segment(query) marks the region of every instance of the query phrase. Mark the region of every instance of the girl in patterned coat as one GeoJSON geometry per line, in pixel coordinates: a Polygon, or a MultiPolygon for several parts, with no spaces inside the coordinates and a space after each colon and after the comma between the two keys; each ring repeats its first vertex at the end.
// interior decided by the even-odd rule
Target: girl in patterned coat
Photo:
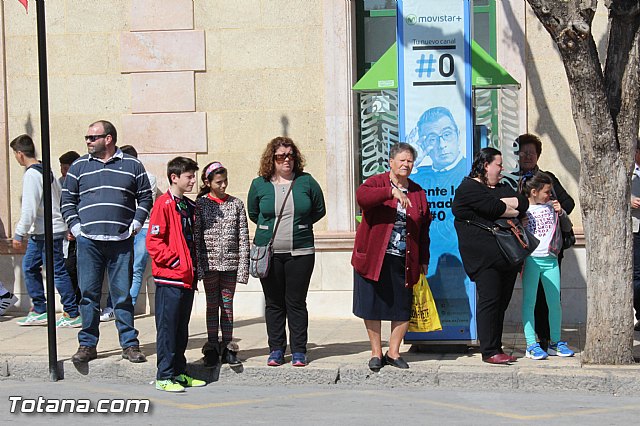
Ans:
{"type": "Polygon", "coordinates": [[[242,365],[237,357],[238,345],[232,341],[233,333],[233,298],[237,282],[243,284],[248,283],[249,253],[249,241],[247,219],[244,205],[241,200],[225,193],[228,184],[227,171],[220,162],[212,162],[205,167],[202,174],[202,185],[196,201],[195,237],[198,263],[198,278],[203,280],[206,294],[206,317],[208,340],[203,349],[205,366],[215,366],[221,361],[235,367],[242,365]],[[221,330],[222,340],[219,344],[219,330],[221,330]]]}

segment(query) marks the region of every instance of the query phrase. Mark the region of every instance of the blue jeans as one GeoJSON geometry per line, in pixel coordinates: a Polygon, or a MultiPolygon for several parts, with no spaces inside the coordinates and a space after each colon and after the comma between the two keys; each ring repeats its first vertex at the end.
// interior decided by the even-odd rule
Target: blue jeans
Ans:
{"type": "MultiPolygon", "coordinates": [[[[46,312],[46,300],[42,276],[42,270],[44,265],[46,265],[45,239],[36,239],[31,236],[28,240],[26,251],[22,263],[27,291],[32,300],[34,311],[40,314],[46,312]]],[[[64,263],[63,246],[63,239],[54,239],[53,246],[54,276],[54,284],[61,298],[64,310],[70,317],[74,318],[78,316],[79,312],[71,280],[64,263]]]]}
{"type": "MultiPolygon", "coordinates": [[[[140,290],[146,268],[149,255],[146,246],[146,242],[147,228],[142,228],[139,233],[134,236],[134,254],[132,278],[132,283],[130,293],[133,305],[135,306],[140,290]]],[[[113,306],[110,294],[107,300],[107,307],[112,308],[113,306]]]]}
{"type": "Polygon", "coordinates": [[[122,241],[102,241],[92,240],[79,236],[77,240],[78,271],[79,283],[82,295],[80,310],[82,317],[82,330],[77,334],[80,346],[96,347],[99,339],[99,331],[100,299],[105,270],[108,275],[109,293],[114,302],[115,320],[122,348],[139,345],[137,337],[139,332],[134,328],[133,309],[130,293],[129,269],[133,250],[133,238],[122,241]]]}
{"type": "Polygon", "coordinates": [[[130,292],[133,305],[135,305],[140,291],[149,256],[146,246],[146,242],[147,228],[142,228],[134,238],[134,254],[133,269],[132,284],[130,292]]]}

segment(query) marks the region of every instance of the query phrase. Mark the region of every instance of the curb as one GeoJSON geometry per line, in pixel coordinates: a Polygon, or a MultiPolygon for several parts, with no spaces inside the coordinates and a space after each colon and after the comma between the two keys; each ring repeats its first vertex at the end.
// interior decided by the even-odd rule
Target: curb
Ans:
{"type": "MultiPolygon", "coordinates": [[[[316,367],[312,364],[304,369],[286,365],[279,367],[269,367],[250,362],[234,370],[225,365],[212,368],[205,367],[200,360],[188,365],[189,374],[211,383],[260,386],[281,385],[327,385],[357,387],[439,387],[451,389],[483,390],[492,389],[511,391],[517,390],[574,391],[620,395],[638,395],[640,391],[640,368],[632,367],[533,368],[513,366],[444,365],[437,363],[426,365],[414,365],[408,370],[385,368],[375,374],[363,365],[324,365],[316,367]]],[[[68,360],[59,361],[59,371],[63,380],[86,382],[93,381],[104,381],[114,383],[149,384],[155,379],[156,367],[154,362],[134,364],[117,357],[111,356],[94,360],[87,364],[75,365],[68,360]]],[[[12,357],[0,357],[0,380],[25,380],[30,379],[49,380],[48,357],[16,356],[12,357]]]]}

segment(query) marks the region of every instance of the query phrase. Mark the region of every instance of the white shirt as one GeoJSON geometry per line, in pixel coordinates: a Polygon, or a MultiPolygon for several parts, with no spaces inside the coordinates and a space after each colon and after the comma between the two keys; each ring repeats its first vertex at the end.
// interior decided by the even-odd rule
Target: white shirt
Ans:
{"type": "MultiPolygon", "coordinates": [[[[27,169],[23,178],[21,216],[14,233],[14,239],[20,241],[27,235],[44,235],[44,203],[43,176],[41,172],[32,167],[27,169]]],[[[51,182],[53,233],[56,234],[64,233],[67,228],[60,212],[60,204],[61,188],[58,180],[54,178],[51,182]]]]}
{"type": "Polygon", "coordinates": [[[557,226],[556,214],[551,203],[546,204],[538,204],[530,205],[527,211],[528,221],[527,229],[541,242],[531,255],[534,257],[546,257],[553,254],[548,251],[557,226]]]}

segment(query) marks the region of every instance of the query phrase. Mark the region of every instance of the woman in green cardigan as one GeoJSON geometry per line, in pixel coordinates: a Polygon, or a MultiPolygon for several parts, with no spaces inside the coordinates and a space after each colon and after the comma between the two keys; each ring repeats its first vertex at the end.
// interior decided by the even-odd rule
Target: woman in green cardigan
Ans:
{"type": "Polygon", "coordinates": [[[265,315],[270,353],[267,363],[270,367],[283,365],[287,341],[285,322],[289,324],[292,365],[302,367],[307,365],[306,350],[308,335],[308,316],[306,298],[315,260],[313,225],[326,214],[322,190],[313,177],[303,171],[305,160],[292,140],[286,137],[277,137],[269,142],[262,155],[258,177],[252,181],[247,200],[248,217],[257,225],[254,241],[256,245],[265,246],[272,236],[277,217],[284,203],[282,215],[273,243],[273,262],[267,277],[261,279],[266,304],[265,315]],[[291,186],[291,193],[286,197],[291,186]]]}

